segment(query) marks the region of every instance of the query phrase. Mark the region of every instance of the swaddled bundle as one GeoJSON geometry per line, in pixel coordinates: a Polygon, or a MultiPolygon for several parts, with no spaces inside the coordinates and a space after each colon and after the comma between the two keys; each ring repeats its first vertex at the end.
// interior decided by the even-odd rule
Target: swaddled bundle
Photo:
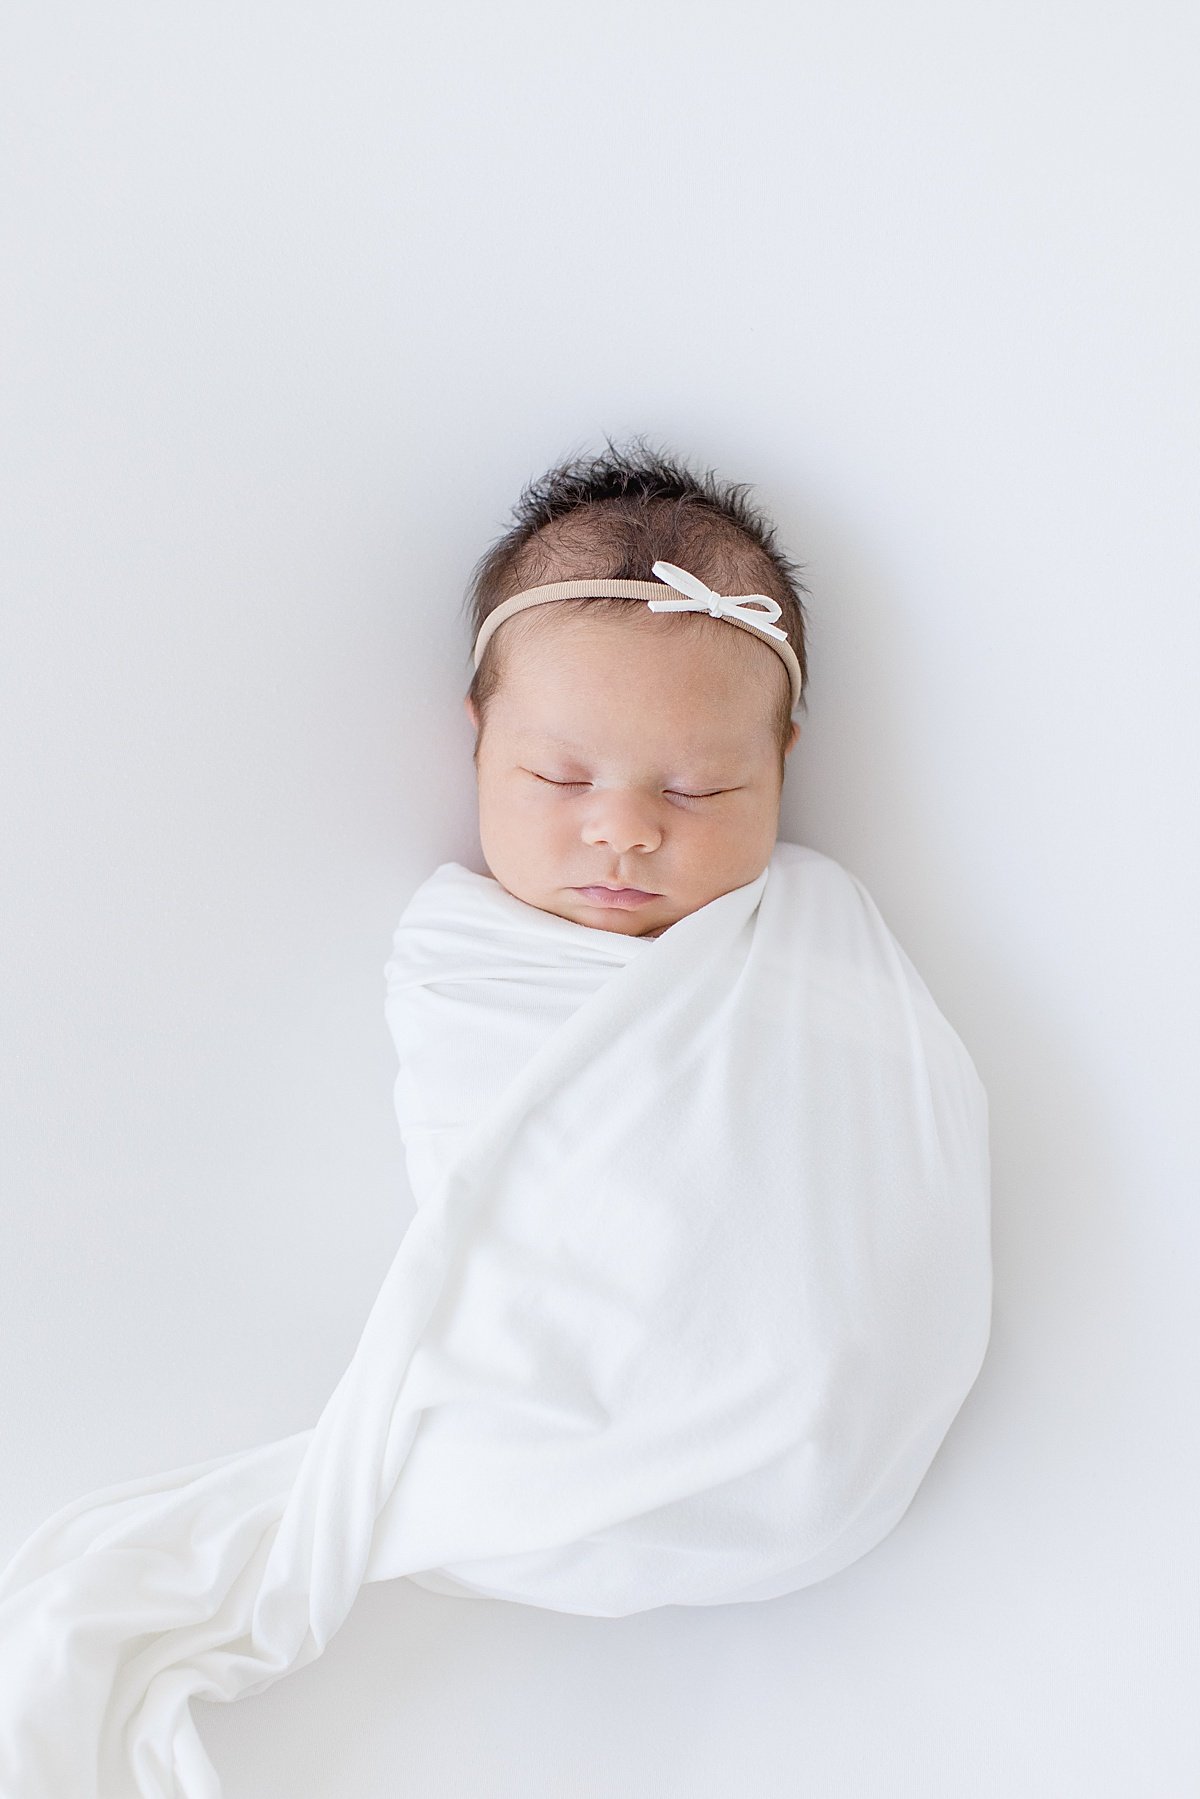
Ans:
{"type": "Polygon", "coordinates": [[[986,1098],[968,1055],[859,882],[824,854],[779,841],[764,872],[647,938],[598,930],[526,904],[488,876],[445,862],[419,887],[401,917],[387,969],[387,1014],[401,1060],[395,1096],[416,1208],[346,1371],[314,1428],[259,1448],[106,1490],[67,1506],[32,1535],[0,1580],[0,1788],[7,1799],[215,1799],[219,1784],[190,1717],[190,1695],[218,1701],[255,1692],[319,1655],[365,1582],[407,1576],[440,1593],[475,1594],[608,1618],[657,1607],[766,1600],[828,1577],[877,1544],[904,1513],[979,1369],[988,1339],[991,1297],[986,1098]]]}

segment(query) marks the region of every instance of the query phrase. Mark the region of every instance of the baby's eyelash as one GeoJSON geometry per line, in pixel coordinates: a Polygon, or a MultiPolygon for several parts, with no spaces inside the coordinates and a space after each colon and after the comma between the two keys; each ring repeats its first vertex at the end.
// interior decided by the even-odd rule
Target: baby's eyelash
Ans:
{"type": "MultiPolygon", "coordinates": [[[[679,797],[689,800],[695,800],[718,796],[727,790],[714,790],[706,793],[694,794],[685,793],[679,790],[664,790],[679,797]]],[[[560,788],[583,787],[589,784],[582,782],[564,782],[556,781],[551,778],[536,774],[537,779],[560,788]]]]}

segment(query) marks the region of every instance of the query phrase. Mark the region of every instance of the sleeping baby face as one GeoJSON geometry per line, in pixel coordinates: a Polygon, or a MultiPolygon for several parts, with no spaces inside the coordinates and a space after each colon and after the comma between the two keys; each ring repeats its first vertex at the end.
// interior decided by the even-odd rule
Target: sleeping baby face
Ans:
{"type": "MultiPolygon", "coordinates": [[[[624,609],[618,614],[584,616],[553,605],[532,608],[504,622],[497,635],[503,673],[488,708],[476,755],[481,847],[489,871],[509,892],[533,906],[586,925],[627,935],[656,936],[670,924],[763,872],[776,842],[782,784],[772,711],[788,671],[770,647],[725,621],[624,609]],[[629,904],[609,899],[596,888],[635,889],[647,896],[629,904]]],[[[468,695],[465,707],[477,731],[480,723],[468,695]]],[[[789,754],[800,730],[793,722],[789,754]]]]}

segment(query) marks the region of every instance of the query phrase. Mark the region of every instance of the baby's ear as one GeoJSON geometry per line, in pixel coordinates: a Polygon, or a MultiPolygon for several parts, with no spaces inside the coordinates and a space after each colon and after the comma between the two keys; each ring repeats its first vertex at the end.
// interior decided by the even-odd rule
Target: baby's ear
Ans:
{"type": "Polygon", "coordinates": [[[478,729],[478,720],[474,705],[469,694],[464,696],[464,708],[471,723],[473,728],[478,729]]]}

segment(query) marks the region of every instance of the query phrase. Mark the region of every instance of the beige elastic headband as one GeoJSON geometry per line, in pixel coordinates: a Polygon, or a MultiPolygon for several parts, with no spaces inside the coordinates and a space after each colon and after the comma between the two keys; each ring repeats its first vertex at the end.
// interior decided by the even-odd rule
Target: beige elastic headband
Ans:
{"type": "Polygon", "coordinates": [[[645,598],[651,611],[704,611],[761,636],[788,666],[791,683],[793,712],[799,703],[802,689],[801,666],[784,630],[770,622],[780,616],[782,608],[776,600],[763,594],[720,595],[689,571],[661,559],[653,563],[652,572],[661,579],[656,582],[620,579],[571,580],[555,582],[527,589],[505,600],[486,617],[474,644],[474,666],[477,670],[488,641],[498,626],[514,614],[529,607],[563,599],[607,596],[645,598]],[[663,582],[688,597],[663,598],[663,582]]]}

